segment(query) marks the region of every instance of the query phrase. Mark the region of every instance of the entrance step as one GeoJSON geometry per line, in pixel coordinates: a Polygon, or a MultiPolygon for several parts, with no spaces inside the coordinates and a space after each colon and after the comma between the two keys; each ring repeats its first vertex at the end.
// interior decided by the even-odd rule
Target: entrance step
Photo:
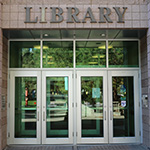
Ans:
{"type": "Polygon", "coordinates": [[[91,145],[75,146],[60,146],[62,145],[57,146],[43,145],[10,145],[4,150],[148,150],[148,148],[147,148],[142,145],[122,145],[118,144],[120,145],[91,145]]]}

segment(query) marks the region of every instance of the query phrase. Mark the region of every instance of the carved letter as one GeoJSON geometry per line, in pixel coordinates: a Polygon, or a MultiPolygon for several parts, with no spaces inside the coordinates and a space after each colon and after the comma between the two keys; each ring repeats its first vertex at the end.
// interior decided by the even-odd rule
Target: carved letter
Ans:
{"type": "Polygon", "coordinates": [[[80,23],[80,20],[77,18],[77,16],[79,14],[79,9],[75,7],[67,7],[68,10],[68,20],[67,20],[67,23],[73,23],[73,19],[75,20],[76,23],[80,23]],[[74,10],[74,13],[72,14],[72,10],[74,10]],[[72,19],[72,18],[74,18],[72,19]]]}
{"type": "Polygon", "coordinates": [[[62,8],[58,7],[51,7],[52,11],[52,16],[51,23],[59,23],[63,21],[63,15],[62,17],[63,12],[62,8]],[[57,14],[56,11],[56,10],[58,10],[57,14]],[[55,18],[58,17],[58,19],[55,18]]]}
{"type": "Polygon", "coordinates": [[[41,11],[41,21],[39,22],[43,23],[47,23],[45,16],[46,16],[45,13],[46,15],[46,11],[47,7],[40,7],[41,11]]]}
{"type": "Polygon", "coordinates": [[[31,21],[30,18],[30,9],[32,9],[32,7],[25,7],[26,11],[26,19],[25,23],[37,23],[38,17],[36,17],[34,21],[31,21]]]}
{"type": "Polygon", "coordinates": [[[123,9],[124,9],[122,13],[120,11],[120,7],[113,7],[115,10],[118,16],[118,21],[116,22],[120,23],[124,23],[123,18],[123,16],[127,8],[128,7],[123,7],[123,9]]]}
{"type": "Polygon", "coordinates": [[[92,20],[89,22],[93,23],[97,23],[97,22],[94,17],[94,16],[90,7],[88,7],[88,8],[85,15],[83,21],[82,19],[82,23],[86,23],[85,19],[88,18],[90,18],[92,20]]]}
{"type": "Polygon", "coordinates": [[[113,21],[109,18],[109,15],[111,14],[111,11],[110,8],[107,8],[107,7],[98,7],[100,9],[100,20],[99,20],[99,23],[106,23],[106,20],[107,20],[108,23],[112,23],[113,21]],[[106,14],[104,14],[104,9],[106,10],[106,14]],[[105,19],[107,19],[105,20],[105,19]]]}

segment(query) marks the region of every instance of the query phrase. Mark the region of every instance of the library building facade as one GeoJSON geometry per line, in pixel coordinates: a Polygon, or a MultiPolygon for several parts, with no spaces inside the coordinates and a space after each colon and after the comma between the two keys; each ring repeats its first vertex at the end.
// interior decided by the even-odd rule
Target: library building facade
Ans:
{"type": "Polygon", "coordinates": [[[125,143],[136,144],[142,144],[150,148],[150,62],[150,1],[146,0],[52,0],[0,0],[0,149],[4,149],[7,145],[18,144],[43,144],[56,145],[115,144],[125,143]]]}

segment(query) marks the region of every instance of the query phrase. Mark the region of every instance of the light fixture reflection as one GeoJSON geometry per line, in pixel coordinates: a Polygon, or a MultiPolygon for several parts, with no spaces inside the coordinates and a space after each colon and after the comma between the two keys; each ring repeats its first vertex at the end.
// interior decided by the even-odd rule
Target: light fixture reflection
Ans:
{"type": "MultiPolygon", "coordinates": [[[[97,47],[100,49],[106,49],[106,46],[104,45],[97,47]]],[[[111,45],[109,45],[108,48],[109,49],[113,48],[113,46],[111,45]]]]}
{"type": "MultiPolygon", "coordinates": [[[[41,49],[41,46],[40,45],[36,45],[35,47],[34,45],[34,49],[41,49]]],[[[48,49],[50,47],[46,46],[43,46],[43,49],[48,49]]]]}
{"type": "Polygon", "coordinates": [[[92,58],[105,58],[105,55],[99,55],[101,56],[94,55],[96,56],[92,56],[92,58]]]}
{"type": "Polygon", "coordinates": [[[98,64],[98,62],[91,62],[87,63],[90,64],[95,65],[93,64],[98,64]]]}

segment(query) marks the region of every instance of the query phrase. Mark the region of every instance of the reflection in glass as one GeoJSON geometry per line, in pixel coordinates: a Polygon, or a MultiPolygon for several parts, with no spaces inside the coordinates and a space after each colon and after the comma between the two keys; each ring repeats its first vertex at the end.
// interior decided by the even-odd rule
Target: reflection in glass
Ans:
{"type": "Polygon", "coordinates": [[[134,119],[134,94],[133,81],[133,77],[113,77],[113,114],[113,136],[116,137],[124,137],[135,136],[134,119]]]}
{"type": "Polygon", "coordinates": [[[140,38],[140,32],[144,33],[144,30],[135,30],[131,29],[127,30],[121,30],[123,29],[119,30],[109,30],[108,33],[108,38],[111,39],[135,39],[140,38]]]}
{"type": "Polygon", "coordinates": [[[81,97],[82,115],[82,137],[103,137],[103,78],[101,77],[82,77],[81,80],[81,97]]]}
{"type": "Polygon", "coordinates": [[[101,68],[106,67],[106,43],[101,41],[100,42],[96,41],[98,42],[92,41],[93,42],[83,41],[79,41],[81,42],[76,42],[76,67],[79,68],[101,68]]]}
{"type": "Polygon", "coordinates": [[[122,41],[124,42],[120,41],[110,41],[109,44],[108,49],[109,47],[109,67],[139,67],[139,63],[138,48],[138,42],[136,41],[122,41]]]}
{"type": "Polygon", "coordinates": [[[36,136],[36,124],[37,118],[36,120],[36,115],[37,95],[36,90],[37,92],[37,78],[35,77],[16,77],[15,80],[15,138],[35,138],[36,136]]]}
{"type": "Polygon", "coordinates": [[[68,77],[47,77],[46,80],[46,104],[47,116],[46,123],[47,137],[51,138],[52,137],[68,137],[68,77]]]}
{"type": "Polygon", "coordinates": [[[29,41],[28,42],[24,41],[11,41],[10,44],[10,68],[40,68],[40,42],[36,41],[33,42],[29,41]]]}
{"type": "Polygon", "coordinates": [[[66,41],[64,42],[43,42],[43,68],[72,68],[73,66],[73,42],[66,41]]]}

